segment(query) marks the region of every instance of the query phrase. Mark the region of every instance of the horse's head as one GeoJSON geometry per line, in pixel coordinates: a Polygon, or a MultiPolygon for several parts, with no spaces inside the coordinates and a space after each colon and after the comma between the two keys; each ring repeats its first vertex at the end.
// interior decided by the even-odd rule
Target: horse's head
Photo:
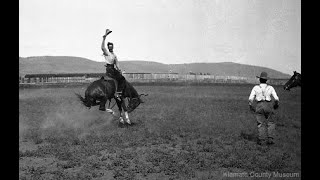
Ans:
{"type": "Polygon", "coordinates": [[[126,80],[126,84],[124,93],[126,98],[127,98],[128,102],[127,109],[128,113],[132,112],[135,109],[142,103],[144,103],[141,98],[143,96],[148,96],[148,94],[138,94],[138,93],[134,87],[128,82],[126,80]]]}
{"type": "Polygon", "coordinates": [[[284,86],[284,90],[288,90],[288,91],[292,88],[297,86],[301,86],[301,74],[295,71],[292,73],[294,73],[292,77],[289,80],[284,86]]]}
{"type": "Polygon", "coordinates": [[[141,94],[136,97],[128,98],[128,104],[127,108],[128,112],[129,113],[133,111],[135,109],[142,103],[144,103],[141,98],[141,96],[148,96],[148,94],[141,94]]]}

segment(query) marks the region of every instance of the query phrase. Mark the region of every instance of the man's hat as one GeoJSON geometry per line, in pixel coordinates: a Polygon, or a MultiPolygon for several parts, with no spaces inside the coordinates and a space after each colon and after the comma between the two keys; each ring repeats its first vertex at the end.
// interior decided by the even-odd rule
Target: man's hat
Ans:
{"type": "Polygon", "coordinates": [[[266,80],[269,79],[268,74],[265,72],[261,72],[260,76],[256,76],[257,78],[266,79],[266,80]]]}

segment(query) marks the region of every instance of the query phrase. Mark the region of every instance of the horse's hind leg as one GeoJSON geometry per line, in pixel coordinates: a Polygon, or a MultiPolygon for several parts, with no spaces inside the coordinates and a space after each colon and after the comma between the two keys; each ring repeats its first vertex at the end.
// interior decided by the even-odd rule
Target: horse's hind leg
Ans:
{"type": "Polygon", "coordinates": [[[114,115],[114,110],[113,112],[112,107],[114,106],[110,107],[111,101],[110,97],[109,99],[106,100],[109,101],[108,106],[106,109],[106,111],[114,115]],[[110,110],[110,108],[111,108],[111,109],[110,110]]]}
{"type": "Polygon", "coordinates": [[[120,102],[121,109],[124,110],[125,119],[128,124],[131,124],[131,122],[129,118],[129,117],[125,103],[126,102],[122,99],[120,102]]]}

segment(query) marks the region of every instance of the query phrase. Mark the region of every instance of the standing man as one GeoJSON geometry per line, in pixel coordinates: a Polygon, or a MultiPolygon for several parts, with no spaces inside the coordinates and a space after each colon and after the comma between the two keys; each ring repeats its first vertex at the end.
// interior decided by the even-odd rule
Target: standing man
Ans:
{"type": "Polygon", "coordinates": [[[120,97],[122,96],[122,92],[124,88],[125,84],[125,79],[122,75],[119,65],[117,57],[114,53],[113,48],[114,48],[113,43],[109,42],[107,43],[108,51],[105,47],[105,42],[106,36],[112,32],[111,30],[107,29],[105,35],[103,35],[103,39],[101,47],[104,56],[106,61],[106,75],[116,80],[117,81],[116,86],[116,90],[115,97],[120,97]]]}
{"type": "Polygon", "coordinates": [[[258,139],[257,144],[262,145],[266,143],[269,145],[274,143],[274,139],[275,123],[272,117],[273,113],[274,115],[273,109],[277,109],[279,105],[279,97],[278,97],[274,88],[266,83],[269,78],[266,72],[261,72],[261,76],[257,76],[257,78],[259,78],[260,83],[259,85],[255,85],[252,90],[249,97],[249,109],[256,113],[255,114],[257,122],[258,130],[258,139]],[[256,100],[257,104],[255,108],[253,106],[253,101],[256,100]],[[274,103],[271,102],[271,95],[272,95],[274,99],[274,103]]]}

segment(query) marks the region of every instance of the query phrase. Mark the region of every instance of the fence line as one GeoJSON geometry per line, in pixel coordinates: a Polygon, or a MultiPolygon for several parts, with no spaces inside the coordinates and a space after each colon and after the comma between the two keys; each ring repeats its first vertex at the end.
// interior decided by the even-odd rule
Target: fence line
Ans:
{"type": "MultiPolygon", "coordinates": [[[[254,84],[259,83],[258,78],[251,78],[235,76],[226,76],[204,75],[181,74],[173,73],[124,73],[123,76],[130,82],[192,82],[215,83],[245,83],[254,84]]],[[[19,84],[44,84],[67,83],[89,83],[100,78],[102,74],[96,73],[98,74],[80,74],[76,75],[68,76],[68,74],[58,74],[49,75],[51,74],[39,75],[33,74],[23,77],[19,77],[19,84]]],[[[268,84],[279,85],[284,85],[289,79],[270,79],[268,84]]]]}

